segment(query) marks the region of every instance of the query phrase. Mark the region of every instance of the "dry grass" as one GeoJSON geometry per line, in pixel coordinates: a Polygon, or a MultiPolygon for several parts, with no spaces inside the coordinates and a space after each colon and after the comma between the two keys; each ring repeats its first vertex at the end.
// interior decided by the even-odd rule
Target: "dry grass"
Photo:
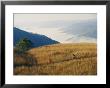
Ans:
{"type": "MultiPolygon", "coordinates": [[[[45,46],[37,48],[32,49],[26,52],[31,56],[27,56],[29,57],[33,56],[32,57],[34,58],[31,58],[33,62],[38,64],[37,65],[27,66],[26,65],[16,66],[14,69],[14,74],[23,75],[96,75],[97,73],[97,48],[96,44],[90,43],[78,43],[76,44],[58,44],[45,46]]],[[[20,65],[20,62],[23,62],[22,59],[27,57],[25,54],[24,56],[20,56],[16,57],[15,55],[15,59],[18,58],[20,59],[15,60],[14,64],[19,62],[20,65]]],[[[26,60],[24,61],[29,61],[27,60],[25,59],[26,60]]]]}

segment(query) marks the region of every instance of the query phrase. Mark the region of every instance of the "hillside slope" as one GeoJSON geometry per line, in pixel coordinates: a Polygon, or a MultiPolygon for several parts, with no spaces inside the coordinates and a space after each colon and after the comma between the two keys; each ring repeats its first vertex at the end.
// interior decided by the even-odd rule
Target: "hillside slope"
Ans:
{"type": "MultiPolygon", "coordinates": [[[[79,43],[77,44],[59,44],[49,45],[41,47],[30,49],[32,50],[27,51],[28,54],[33,56],[33,61],[37,63],[37,64],[30,67],[26,66],[21,66],[15,67],[14,72],[14,74],[18,74],[24,75],[22,74],[39,75],[96,75],[97,73],[97,48],[96,44],[92,43],[79,43]]],[[[17,58],[16,56],[15,58],[17,58]]]]}
{"type": "Polygon", "coordinates": [[[14,47],[16,44],[20,39],[27,38],[32,41],[33,45],[33,47],[37,47],[45,45],[49,45],[59,43],[58,41],[52,40],[53,39],[46,37],[48,36],[38,34],[34,34],[29,32],[24,31],[15,27],[13,28],[14,34],[13,38],[14,40],[14,47]]]}

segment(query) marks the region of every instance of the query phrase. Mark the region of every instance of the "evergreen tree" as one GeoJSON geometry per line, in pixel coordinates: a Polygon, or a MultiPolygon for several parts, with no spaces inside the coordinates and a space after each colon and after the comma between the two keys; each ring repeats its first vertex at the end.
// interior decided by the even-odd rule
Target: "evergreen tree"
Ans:
{"type": "Polygon", "coordinates": [[[16,48],[18,52],[23,53],[32,47],[32,43],[29,39],[25,38],[21,39],[16,45],[16,48]]]}

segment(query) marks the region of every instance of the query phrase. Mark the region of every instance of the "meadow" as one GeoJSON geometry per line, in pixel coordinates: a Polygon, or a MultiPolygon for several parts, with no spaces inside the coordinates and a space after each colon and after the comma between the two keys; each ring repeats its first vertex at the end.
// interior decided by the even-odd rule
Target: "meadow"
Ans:
{"type": "Polygon", "coordinates": [[[63,44],[59,43],[61,44],[56,44],[43,46],[41,47],[33,48],[27,51],[23,54],[20,54],[20,55],[16,53],[16,50],[14,50],[14,75],[97,75],[97,45],[94,43],[85,43],[63,44]]]}

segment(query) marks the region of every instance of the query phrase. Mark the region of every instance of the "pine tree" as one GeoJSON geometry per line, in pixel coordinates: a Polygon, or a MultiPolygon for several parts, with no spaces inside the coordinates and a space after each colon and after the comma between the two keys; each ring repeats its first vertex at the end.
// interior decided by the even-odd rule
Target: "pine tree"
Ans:
{"type": "Polygon", "coordinates": [[[23,53],[28,50],[32,47],[32,43],[29,39],[25,38],[21,39],[16,45],[16,48],[19,53],[23,53]]]}

